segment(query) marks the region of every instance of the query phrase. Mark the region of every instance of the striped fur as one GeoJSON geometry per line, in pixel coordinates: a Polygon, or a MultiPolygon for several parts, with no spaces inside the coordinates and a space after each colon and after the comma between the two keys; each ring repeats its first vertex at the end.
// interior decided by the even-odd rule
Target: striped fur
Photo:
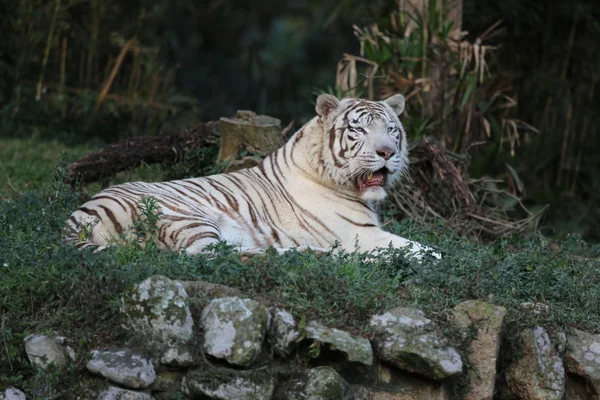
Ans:
{"type": "Polygon", "coordinates": [[[160,183],[133,182],[110,187],[99,193],[71,215],[67,222],[67,237],[79,247],[96,246],[103,247],[131,235],[131,227],[139,212],[137,206],[142,198],[150,196],[155,198],[162,214],[158,222],[156,243],[159,247],[192,254],[200,252],[209,244],[224,241],[240,246],[242,252],[254,253],[272,246],[282,251],[294,247],[298,248],[329,249],[337,240],[346,251],[366,251],[391,245],[398,247],[411,246],[413,254],[419,258],[425,247],[381,230],[373,203],[386,197],[386,188],[405,172],[408,164],[406,134],[397,116],[403,111],[404,99],[400,94],[381,102],[375,102],[351,98],[339,101],[331,95],[321,95],[317,100],[317,116],[296,132],[286,145],[270,155],[257,167],[226,174],[160,183]],[[87,226],[89,231],[83,241],[81,231],[87,226]]]}

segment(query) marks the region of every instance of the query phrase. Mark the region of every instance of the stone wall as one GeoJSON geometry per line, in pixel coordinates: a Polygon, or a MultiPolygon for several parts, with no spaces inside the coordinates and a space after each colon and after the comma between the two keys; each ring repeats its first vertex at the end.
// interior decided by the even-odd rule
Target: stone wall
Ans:
{"type": "MultiPolygon", "coordinates": [[[[97,399],[249,399],[315,400],[319,399],[394,400],[463,398],[476,400],[491,399],[598,399],[600,391],[600,337],[573,328],[567,332],[548,332],[540,326],[521,332],[521,350],[505,370],[497,371],[505,308],[477,301],[466,301],[456,306],[449,315],[452,325],[462,336],[462,343],[453,343],[441,333],[440,328],[420,310],[413,308],[394,308],[372,316],[368,325],[369,339],[328,327],[317,321],[300,321],[287,310],[247,298],[236,289],[204,282],[181,282],[153,275],[122,296],[123,326],[130,334],[129,346],[113,346],[96,349],[88,355],[76,355],[65,337],[33,335],[26,338],[24,346],[30,361],[37,369],[46,370],[51,363],[60,368],[74,362],[86,362],[87,371],[64,398],[97,399]]],[[[0,399],[26,399],[25,395],[16,387],[0,392],[0,399]]],[[[56,398],[57,393],[38,393],[40,397],[56,398]]]]}

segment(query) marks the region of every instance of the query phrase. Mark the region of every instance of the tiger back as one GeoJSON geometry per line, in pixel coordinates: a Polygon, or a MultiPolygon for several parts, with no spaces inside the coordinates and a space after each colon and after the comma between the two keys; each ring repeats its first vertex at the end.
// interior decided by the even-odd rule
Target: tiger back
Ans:
{"type": "Polygon", "coordinates": [[[267,157],[256,167],[230,173],[158,183],[132,182],[110,187],[97,194],[71,215],[67,221],[67,239],[80,248],[95,246],[101,248],[130,239],[134,233],[135,221],[140,219],[139,203],[145,198],[154,198],[158,218],[154,237],[157,247],[190,254],[202,252],[206,246],[221,241],[236,245],[243,253],[256,253],[272,246],[282,252],[290,248],[328,250],[336,242],[346,251],[368,251],[382,247],[407,247],[419,259],[428,248],[381,229],[374,204],[386,197],[387,189],[407,170],[408,162],[406,133],[398,117],[404,109],[404,98],[399,94],[379,102],[353,98],[339,99],[325,94],[318,97],[316,107],[317,115],[294,134],[284,146],[267,157]]]}

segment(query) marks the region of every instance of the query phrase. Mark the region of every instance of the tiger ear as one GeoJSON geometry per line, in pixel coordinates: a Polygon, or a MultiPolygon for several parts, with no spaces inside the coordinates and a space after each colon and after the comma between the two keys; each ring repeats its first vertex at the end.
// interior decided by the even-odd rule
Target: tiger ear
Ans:
{"type": "Polygon", "coordinates": [[[316,111],[318,115],[322,118],[327,118],[332,112],[336,110],[340,103],[337,98],[329,94],[322,94],[318,96],[316,104],[316,111]]]}
{"type": "Polygon", "coordinates": [[[396,94],[384,100],[392,109],[396,114],[397,115],[401,115],[404,110],[405,104],[405,100],[404,96],[400,94],[396,94]]]}

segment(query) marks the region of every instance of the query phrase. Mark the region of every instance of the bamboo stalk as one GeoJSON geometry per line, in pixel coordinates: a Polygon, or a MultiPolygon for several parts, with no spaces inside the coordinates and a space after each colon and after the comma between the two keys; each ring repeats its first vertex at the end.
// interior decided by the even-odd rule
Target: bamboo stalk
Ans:
{"type": "MultiPolygon", "coordinates": [[[[60,81],[59,85],[58,94],[62,97],[66,83],[66,68],[67,46],[67,37],[63,37],[62,42],[61,56],[60,69],[60,81]]],[[[67,102],[64,98],[62,102],[61,116],[64,120],[67,114],[67,102]]]]}
{"type": "Polygon", "coordinates": [[[38,83],[36,87],[36,101],[39,101],[41,98],[42,85],[44,77],[45,71],[48,61],[51,46],[55,28],[56,22],[57,17],[60,6],[61,0],[56,0],[54,12],[52,17],[50,29],[48,35],[43,59],[39,78],[38,83]]]}
{"type": "Polygon", "coordinates": [[[570,127],[572,116],[572,102],[569,102],[568,106],[564,132],[563,133],[563,139],[561,149],[561,154],[557,178],[556,182],[556,186],[560,186],[562,179],[562,171],[564,170],[567,158],[568,146],[570,127]]]}
{"type": "Polygon", "coordinates": [[[567,54],[565,58],[561,75],[561,80],[565,81],[568,69],[568,68],[572,53],[575,35],[577,24],[577,12],[575,18],[572,25],[569,36],[567,50],[567,54]]]}
{"type": "Polygon", "coordinates": [[[100,19],[98,8],[98,0],[91,0],[92,23],[91,30],[91,35],[88,55],[87,60],[87,65],[85,82],[88,86],[92,84],[93,63],[94,61],[98,38],[99,31],[100,19]]]}
{"type": "Polygon", "coordinates": [[[67,37],[64,37],[62,40],[61,56],[60,69],[60,86],[58,91],[59,95],[62,95],[66,81],[66,65],[67,43],[67,37]]]}
{"type": "Polygon", "coordinates": [[[84,63],[85,59],[85,52],[83,49],[80,53],[79,68],[79,72],[78,76],[79,80],[79,85],[82,86],[84,85],[85,65],[84,63]]]}
{"type": "MultiPolygon", "coordinates": [[[[574,175],[572,181],[571,190],[570,188],[571,193],[574,193],[576,188],[577,178],[580,172],[582,163],[582,158],[583,150],[586,146],[585,142],[591,118],[591,112],[586,112],[584,118],[584,122],[583,126],[581,130],[580,141],[578,152],[576,159],[574,175]]],[[[592,101],[596,85],[596,81],[592,81],[589,92],[589,101],[592,101]]]]}
{"type": "Polygon", "coordinates": [[[107,80],[103,86],[97,101],[94,111],[97,111],[107,95],[117,74],[126,55],[128,51],[131,46],[135,41],[138,38],[134,35],[122,48],[116,61],[107,80]]]}

